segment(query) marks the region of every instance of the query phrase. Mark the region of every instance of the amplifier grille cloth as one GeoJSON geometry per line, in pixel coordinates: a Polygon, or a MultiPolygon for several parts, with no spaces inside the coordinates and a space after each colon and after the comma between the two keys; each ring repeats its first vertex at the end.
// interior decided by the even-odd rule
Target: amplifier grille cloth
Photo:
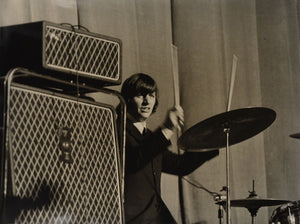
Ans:
{"type": "Polygon", "coordinates": [[[78,74],[83,74],[92,76],[92,78],[103,78],[115,81],[119,80],[120,74],[120,45],[116,42],[111,41],[97,37],[86,35],[78,32],[74,32],[56,27],[48,25],[47,24],[45,32],[45,62],[47,66],[68,71],[78,72],[78,74]]]}
{"type": "Polygon", "coordinates": [[[53,197],[49,206],[30,210],[22,210],[15,223],[122,223],[122,212],[117,154],[118,150],[116,145],[112,111],[108,108],[37,92],[16,87],[11,87],[10,94],[9,118],[10,122],[10,149],[12,161],[13,176],[15,187],[15,194],[23,198],[36,198],[43,182],[50,187],[53,197]],[[67,127],[72,128],[71,140],[73,163],[67,164],[60,161],[59,137],[58,132],[61,127],[67,127]]]}

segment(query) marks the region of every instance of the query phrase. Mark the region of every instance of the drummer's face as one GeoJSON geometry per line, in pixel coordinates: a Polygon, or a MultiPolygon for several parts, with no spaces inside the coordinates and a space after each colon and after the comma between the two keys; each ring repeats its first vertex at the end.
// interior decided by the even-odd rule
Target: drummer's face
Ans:
{"type": "Polygon", "coordinates": [[[138,95],[133,97],[131,108],[128,108],[128,109],[131,114],[131,115],[135,117],[137,121],[144,121],[148,119],[151,115],[153,111],[154,106],[156,101],[156,94],[154,91],[153,93],[143,94],[145,95],[139,94],[138,95]]]}

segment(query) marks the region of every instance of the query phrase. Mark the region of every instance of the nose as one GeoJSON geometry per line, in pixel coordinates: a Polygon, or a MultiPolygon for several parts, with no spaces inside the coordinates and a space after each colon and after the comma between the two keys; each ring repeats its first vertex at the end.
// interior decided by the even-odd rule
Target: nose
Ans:
{"type": "Polygon", "coordinates": [[[144,96],[143,97],[143,105],[147,105],[149,102],[149,97],[150,96],[146,95],[144,96]]]}

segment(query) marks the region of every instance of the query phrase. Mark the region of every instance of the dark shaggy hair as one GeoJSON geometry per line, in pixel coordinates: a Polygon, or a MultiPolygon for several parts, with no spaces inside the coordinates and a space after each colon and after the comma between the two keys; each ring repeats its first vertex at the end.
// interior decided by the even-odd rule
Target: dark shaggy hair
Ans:
{"type": "Polygon", "coordinates": [[[131,101],[135,96],[142,95],[146,95],[150,93],[156,93],[156,101],[153,109],[153,113],[155,112],[158,106],[158,90],[157,85],[153,78],[146,74],[142,73],[136,73],[131,76],[125,80],[122,86],[121,93],[126,102],[126,104],[130,106],[131,101]]]}

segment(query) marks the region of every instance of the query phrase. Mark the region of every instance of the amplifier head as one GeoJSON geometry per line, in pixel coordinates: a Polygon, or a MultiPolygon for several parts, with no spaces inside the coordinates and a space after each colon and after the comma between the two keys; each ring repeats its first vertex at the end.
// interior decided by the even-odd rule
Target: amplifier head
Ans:
{"type": "Polygon", "coordinates": [[[75,26],[68,24],[57,24],[45,21],[9,26],[0,28],[0,71],[3,76],[11,69],[17,67],[24,67],[39,73],[43,73],[56,76],[58,78],[71,81],[78,80],[82,83],[89,85],[100,87],[106,85],[116,85],[121,83],[121,42],[119,39],[90,32],[85,29],[79,29],[75,26]]]}

